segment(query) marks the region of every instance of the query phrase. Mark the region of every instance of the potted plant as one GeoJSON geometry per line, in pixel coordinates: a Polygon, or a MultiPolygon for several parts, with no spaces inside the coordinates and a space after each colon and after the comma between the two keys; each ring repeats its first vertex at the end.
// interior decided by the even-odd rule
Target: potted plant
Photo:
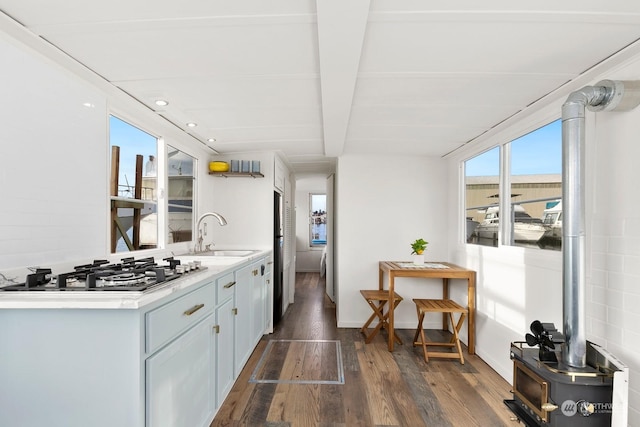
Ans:
{"type": "Polygon", "coordinates": [[[413,263],[417,265],[424,264],[424,252],[427,248],[428,242],[421,238],[415,240],[411,245],[412,250],[411,254],[413,255],[413,263]]]}

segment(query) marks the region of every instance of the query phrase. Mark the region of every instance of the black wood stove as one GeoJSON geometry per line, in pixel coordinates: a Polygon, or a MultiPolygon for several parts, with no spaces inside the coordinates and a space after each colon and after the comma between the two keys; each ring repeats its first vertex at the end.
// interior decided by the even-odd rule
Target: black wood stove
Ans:
{"type": "Polygon", "coordinates": [[[525,342],[515,342],[511,344],[510,356],[513,361],[513,399],[504,402],[519,420],[529,427],[555,426],[560,427],[595,427],[612,425],[614,378],[617,372],[621,372],[622,367],[617,365],[618,361],[600,347],[587,341],[587,366],[579,368],[569,366],[562,359],[563,336],[555,330],[553,324],[534,321],[531,328],[535,335],[527,334],[525,342]],[[539,347],[528,347],[533,344],[539,347]]]}

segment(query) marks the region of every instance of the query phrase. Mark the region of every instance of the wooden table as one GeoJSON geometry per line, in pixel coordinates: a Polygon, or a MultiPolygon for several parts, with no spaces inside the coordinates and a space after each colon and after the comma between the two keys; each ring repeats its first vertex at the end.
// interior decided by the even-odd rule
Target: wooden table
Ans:
{"type": "MultiPolygon", "coordinates": [[[[402,277],[433,278],[442,278],[442,283],[443,293],[442,297],[445,299],[449,298],[449,279],[466,279],[468,290],[468,353],[471,355],[475,354],[475,292],[476,272],[447,262],[440,262],[426,263],[427,267],[409,266],[412,262],[386,261],[379,261],[379,289],[384,290],[384,276],[387,275],[388,279],[388,287],[390,302],[394,299],[395,277],[402,277]],[[441,264],[449,268],[429,268],[428,264],[441,264]]],[[[390,310],[388,321],[389,326],[388,335],[388,345],[389,351],[393,351],[394,347],[394,310],[390,310]]],[[[443,329],[447,329],[447,320],[443,314],[443,329]]]]}

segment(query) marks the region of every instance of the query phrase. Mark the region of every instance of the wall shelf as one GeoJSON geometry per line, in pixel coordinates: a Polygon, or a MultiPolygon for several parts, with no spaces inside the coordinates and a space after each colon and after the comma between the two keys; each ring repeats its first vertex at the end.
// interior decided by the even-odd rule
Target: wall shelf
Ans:
{"type": "Polygon", "coordinates": [[[230,177],[247,177],[258,178],[262,178],[265,176],[261,173],[257,172],[209,172],[210,175],[227,178],[230,177]]]}

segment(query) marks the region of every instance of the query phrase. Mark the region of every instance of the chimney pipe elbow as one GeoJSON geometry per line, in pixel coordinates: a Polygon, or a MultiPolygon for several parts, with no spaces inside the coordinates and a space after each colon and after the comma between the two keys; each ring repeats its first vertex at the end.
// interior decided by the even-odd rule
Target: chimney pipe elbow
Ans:
{"type": "Polygon", "coordinates": [[[591,110],[593,106],[600,106],[607,103],[608,100],[607,96],[608,92],[607,88],[602,86],[586,86],[571,93],[563,105],[563,114],[565,109],[566,108],[583,108],[588,105],[591,110]]]}

